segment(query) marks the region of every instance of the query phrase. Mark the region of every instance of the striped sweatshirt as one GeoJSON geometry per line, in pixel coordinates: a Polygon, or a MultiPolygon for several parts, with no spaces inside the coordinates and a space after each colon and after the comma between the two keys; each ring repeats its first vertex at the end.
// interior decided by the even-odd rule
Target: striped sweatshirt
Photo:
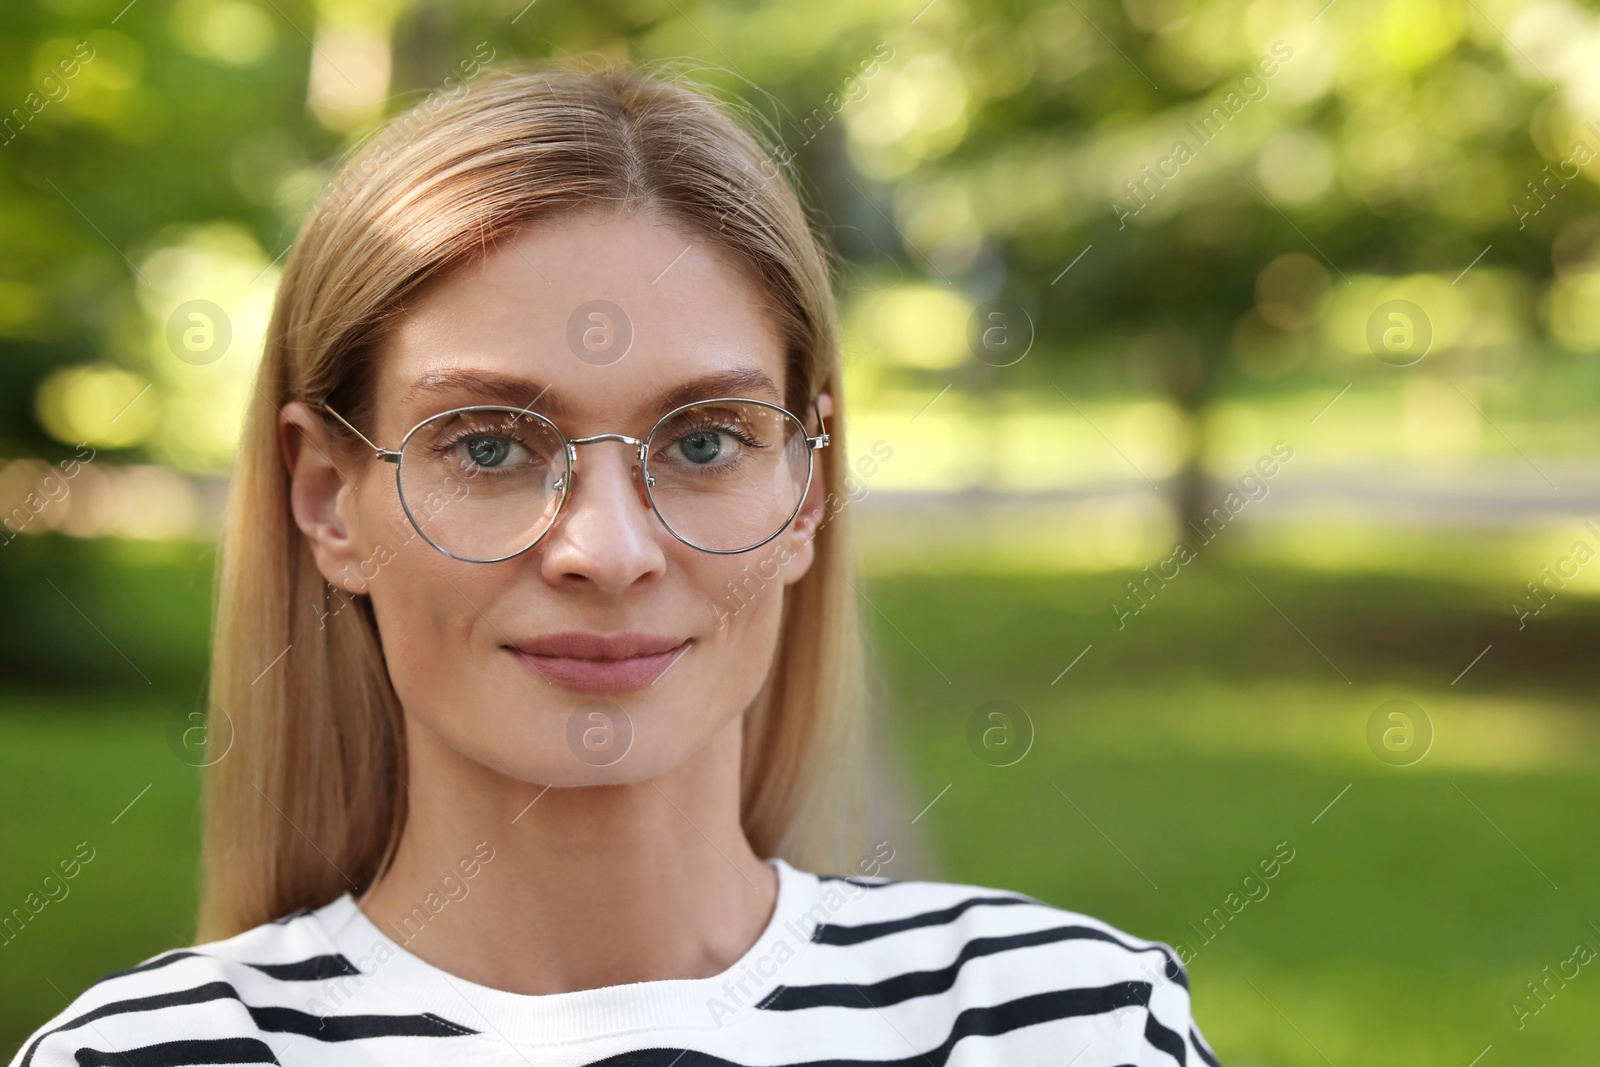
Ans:
{"type": "Polygon", "coordinates": [[[1021,894],[961,884],[812,874],[771,858],[780,880],[775,910],[757,941],[726,971],[708,978],[655,980],[547,995],[518,994],[471,983],[422,961],[367,918],[349,894],[219,941],[165,953],[98,981],[28,1039],[11,1067],[169,1067],[216,1064],[550,1067],[846,1067],[988,1067],[1218,1064],[1191,1017],[1187,973],[1168,945],[1134,937],[1091,917],[1052,907],[1021,894]]]}

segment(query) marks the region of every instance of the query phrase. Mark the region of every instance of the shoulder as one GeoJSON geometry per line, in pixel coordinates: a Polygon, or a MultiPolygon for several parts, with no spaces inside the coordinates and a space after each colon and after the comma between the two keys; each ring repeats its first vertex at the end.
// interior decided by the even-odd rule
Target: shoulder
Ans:
{"type": "Polygon", "coordinates": [[[842,1005],[853,999],[880,1007],[922,997],[946,997],[952,1010],[981,1009],[983,1027],[1026,1026],[1094,1018],[1097,1029],[1128,1039],[1129,1050],[1150,1045],[1181,1063],[1216,1064],[1190,1013],[1189,976],[1178,954],[1165,942],[1137,936],[1096,917],[1048,904],[1020,892],[964,883],[818,875],[811,959],[803,977],[817,987],[790,986],[781,993],[795,1006],[832,996],[842,1005]],[[852,977],[839,986],[822,977],[829,971],[852,977]]]}
{"type": "Polygon", "coordinates": [[[224,940],[168,951],[96,981],[55,1017],[31,1034],[12,1061],[12,1067],[53,1067],[84,1064],[275,1063],[286,1046],[308,1037],[320,1041],[338,1041],[370,1034],[342,1032],[353,1027],[412,1034],[419,1026],[443,1036],[469,1032],[431,1016],[331,1016],[318,1009],[318,997],[329,981],[362,973],[332,945],[310,909],[304,909],[224,940]]]}
{"type": "Polygon", "coordinates": [[[1160,976],[1186,985],[1187,975],[1177,955],[1168,944],[1135,936],[1097,918],[1048,904],[1020,892],[966,883],[818,875],[818,889],[824,908],[838,917],[815,934],[822,943],[849,945],[902,934],[904,943],[914,940],[963,943],[974,937],[987,938],[980,950],[1052,945],[1071,946],[1073,964],[1096,976],[1124,978],[1134,974],[1152,980],[1160,976]],[[839,904],[836,912],[829,905],[829,901],[839,904]]]}

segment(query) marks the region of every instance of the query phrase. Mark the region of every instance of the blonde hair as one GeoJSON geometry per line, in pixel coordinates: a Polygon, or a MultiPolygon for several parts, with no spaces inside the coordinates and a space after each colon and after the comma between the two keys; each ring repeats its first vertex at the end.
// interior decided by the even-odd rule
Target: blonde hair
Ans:
{"type": "Polygon", "coordinates": [[[233,726],[231,751],[207,771],[197,943],[217,939],[370,885],[386,865],[406,819],[404,720],[389,680],[368,599],[336,603],[293,519],[275,423],[284,403],[330,401],[358,426],[371,417],[371,372],[385,329],[417,286],[482,254],[491,244],[540,219],[596,204],[650,209],[734,255],[760,289],[785,341],[788,406],[800,414],[812,394],[826,389],[835,398],[830,447],[815,453],[830,496],[810,571],[785,593],[780,644],[771,673],[743,722],[742,824],[756,852],[816,870],[840,870],[860,855],[865,660],[850,575],[849,514],[832,495],[848,481],[836,316],[828,259],[808,224],[802,204],[748,123],[698,89],[637,71],[523,67],[491,71],[394,119],[346,160],[298,235],[283,274],[232,485],[218,575],[209,698],[233,726]]]}

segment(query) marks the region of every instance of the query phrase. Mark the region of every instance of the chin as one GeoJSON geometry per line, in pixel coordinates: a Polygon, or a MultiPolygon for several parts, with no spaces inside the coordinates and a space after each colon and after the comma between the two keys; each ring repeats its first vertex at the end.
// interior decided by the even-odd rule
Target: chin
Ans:
{"type": "Polygon", "coordinates": [[[472,721],[448,720],[444,729],[431,727],[441,740],[458,754],[502,776],[530,784],[569,787],[634,784],[667,774],[705,746],[716,732],[716,724],[696,720],[692,707],[681,707],[665,693],[616,694],[546,691],[487,699],[480,707],[498,705],[502,712],[472,721]]]}

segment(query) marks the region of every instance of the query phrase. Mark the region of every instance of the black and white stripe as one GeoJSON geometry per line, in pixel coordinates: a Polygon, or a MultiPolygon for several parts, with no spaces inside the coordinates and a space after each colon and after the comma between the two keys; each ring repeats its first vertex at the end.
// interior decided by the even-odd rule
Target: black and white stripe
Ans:
{"type": "MultiPolygon", "coordinates": [[[[33,1067],[38,1047],[49,1037],[94,1025],[113,1016],[145,1014],[221,1001],[237,1001],[259,1032],[294,1034],[320,1041],[339,1042],[379,1037],[454,1037],[477,1032],[432,1014],[320,1016],[286,1006],[250,1006],[230,982],[212,981],[176,990],[109,1002],[45,1029],[24,1046],[17,1062],[20,1067],[33,1067]]],[[[78,1062],[135,1063],[277,1063],[267,1046],[255,1040],[223,1039],[219,1041],[166,1042],[124,1050],[102,1051],[85,1046],[74,1053],[78,1062]],[[219,1054],[243,1058],[218,1059],[219,1054]]],[[[311,982],[360,973],[343,955],[327,954],[279,963],[242,963],[278,982],[311,982]]],[[[190,959],[208,959],[205,953],[179,950],[98,981],[91,990],[190,959]]]]}
{"type": "Polygon", "coordinates": [[[169,952],[98,981],[19,1049],[11,1067],[183,1067],[205,1064],[279,1064],[290,1067],[360,1064],[407,1067],[437,1064],[576,1067],[994,1067],[1072,1061],[1076,1067],[1166,1064],[1220,1067],[1190,1014],[1188,977],[1171,948],[1023,895],[948,883],[811,875],[774,860],[781,879],[778,906],[760,940],[737,963],[713,978],[640,983],[540,997],[524,996],[473,984],[439,970],[385,938],[348,896],[212,944],[169,952]]]}

